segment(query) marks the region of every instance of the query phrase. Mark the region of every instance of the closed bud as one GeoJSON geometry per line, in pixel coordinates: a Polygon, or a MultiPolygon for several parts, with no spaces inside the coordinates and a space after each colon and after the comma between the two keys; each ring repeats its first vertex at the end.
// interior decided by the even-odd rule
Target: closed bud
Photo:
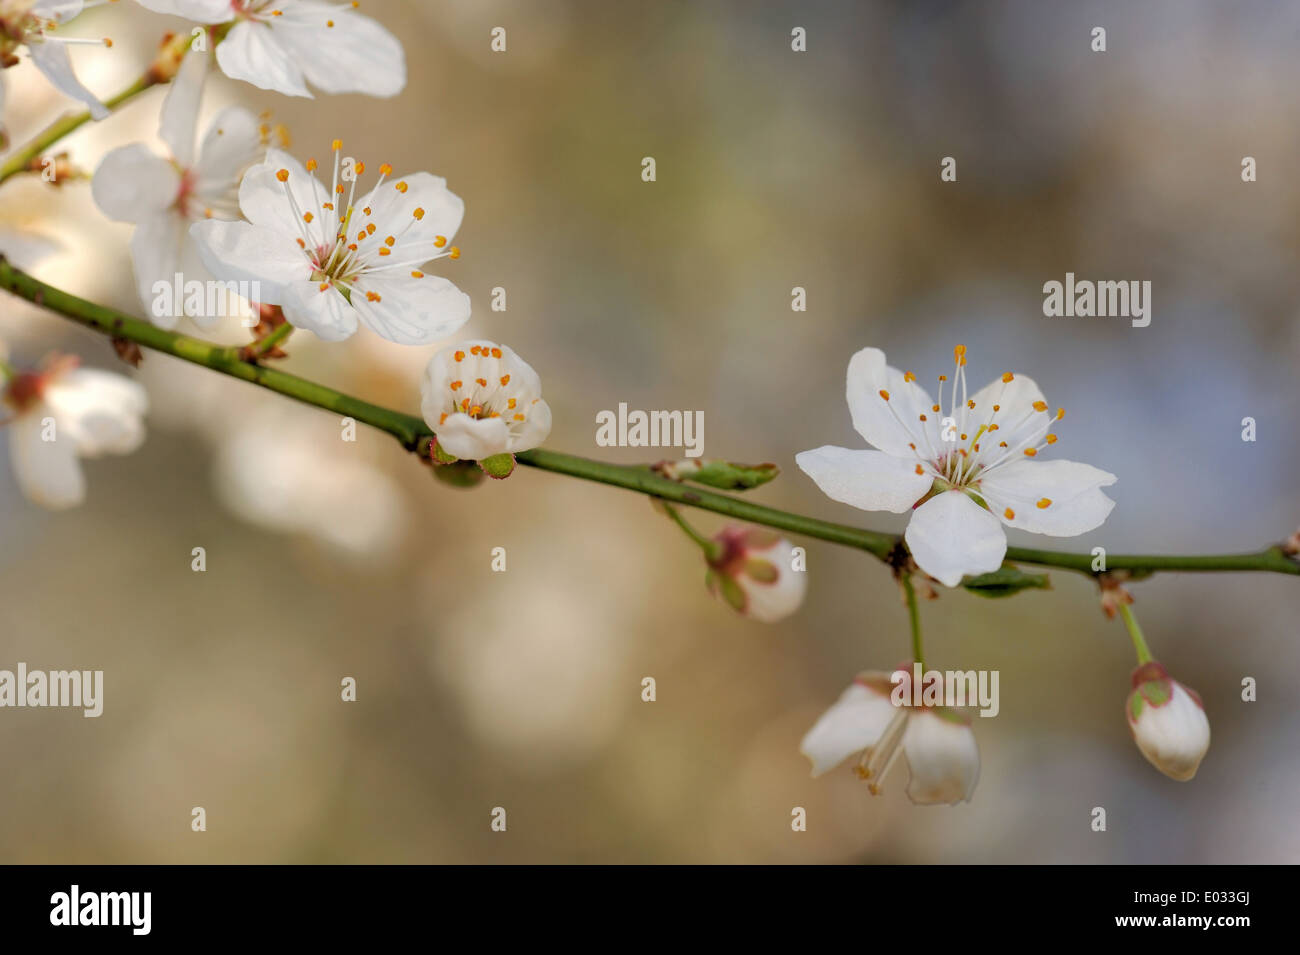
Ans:
{"type": "Polygon", "coordinates": [[[1210,744],[1210,727],[1200,699],[1196,692],[1172,679],[1160,663],[1152,661],[1141,665],[1134,670],[1132,677],[1133,690],[1127,699],[1126,715],[1137,746],[1150,763],[1170,778],[1180,781],[1187,781],[1193,778],[1210,744]]]}

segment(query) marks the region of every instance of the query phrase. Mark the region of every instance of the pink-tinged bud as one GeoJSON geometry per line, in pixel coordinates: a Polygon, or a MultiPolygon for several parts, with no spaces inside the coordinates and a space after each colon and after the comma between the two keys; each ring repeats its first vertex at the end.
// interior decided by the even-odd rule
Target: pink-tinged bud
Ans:
{"type": "Polygon", "coordinates": [[[720,546],[720,555],[710,560],[706,582],[712,594],[719,595],[738,612],[753,619],[769,623],[785,618],[796,611],[802,603],[806,589],[806,577],[802,568],[795,570],[794,547],[788,540],[766,531],[750,528],[726,527],[712,539],[720,546]]]}
{"type": "Polygon", "coordinates": [[[1137,667],[1132,674],[1133,689],[1128,698],[1126,709],[1127,719],[1137,746],[1150,763],[1170,778],[1180,781],[1187,781],[1193,778],[1210,744],[1210,727],[1200,699],[1196,692],[1172,679],[1161,664],[1153,661],[1137,667]]]}

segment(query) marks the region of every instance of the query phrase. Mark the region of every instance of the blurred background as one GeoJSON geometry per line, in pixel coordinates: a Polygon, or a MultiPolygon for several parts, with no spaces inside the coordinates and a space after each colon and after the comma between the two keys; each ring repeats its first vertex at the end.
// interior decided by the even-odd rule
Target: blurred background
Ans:
{"type": "MultiPolygon", "coordinates": [[[[1205,699],[1214,742],[1193,783],[1158,775],[1133,746],[1122,714],[1134,657],[1122,624],[1103,618],[1088,580],[1057,571],[1053,590],[996,602],[953,591],[922,607],[931,665],[1001,671],[1001,714],[975,721],[983,772],[971,804],[913,808],[899,768],[874,799],[847,767],[813,781],[798,741],[860,669],[889,667],[907,655],[907,618],[889,574],[870,556],[810,540],[805,608],[773,627],[743,620],[706,593],[698,550],[639,495],[528,469],[468,491],[444,487],[386,436],[366,429],[345,445],[334,417],[154,353],[132,374],[101,338],[13,299],[1,300],[0,332],[17,364],[58,348],[139,377],[151,394],[150,438],[137,454],[88,462],[88,503],[56,515],[29,505],[0,466],[0,667],[104,669],[105,715],[13,708],[0,713],[0,858],[9,862],[1293,862],[1300,858],[1300,712],[1289,689],[1300,674],[1298,582],[1272,575],[1163,575],[1132,588],[1153,652],[1205,699]],[[1258,679],[1258,702],[1240,701],[1243,677],[1258,679]],[[356,678],[358,702],[340,702],[342,678],[356,678]],[[1094,806],[1107,808],[1108,832],[1090,831],[1094,806]],[[793,806],[807,809],[808,832],[791,832],[793,806]],[[495,806],[508,811],[507,833],[489,831],[495,806]],[[658,701],[641,702],[642,677],[657,679],[658,701]],[[190,832],[193,806],[206,808],[207,832],[190,832]],[[190,571],[193,547],[207,548],[207,572],[190,571]],[[491,571],[496,546],[507,548],[508,572],[491,571]]],[[[403,40],[410,80],[400,97],[292,99],[213,76],[200,123],[230,102],[272,112],[300,158],[325,154],[336,135],[357,158],[441,174],[467,204],[459,261],[438,264],[475,302],[462,336],[507,342],[539,371],[556,422],[548,447],[631,463],[670,453],[595,446],[595,413],[616,407],[704,410],[706,456],[779,463],[784,474],[753,499],[834,520],[898,532],[904,516],[868,515],[826,499],[792,463],[795,452],[827,443],[859,447],[843,397],[848,356],[869,343],[926,381],[950,369],[952,345],[967,344],[972,388],[1007,370],[1029,373],[1068,414],[1056,451],[1117,473],[1116,508],[1103,528],[1073,541],[1012,535],[1012,543],[1125,552],[1255,551],[1300,524],[1299,284],[1299,6],[1286,3],[606,2],[602,0],[367,0],[362,9],[403,40]],[[1044,317],[1042,284],[1077,277],[1152,281],[1153,321],[1044,317]],[[507,28],[507,53],[489,51],[494,26],[507,28]],[[957,159],[957,182],[940,182],[942,157],[957,159]],[[657,182],[641,181],[641,157],[656,157],[657,182]],[[1242,157],[1257,159],[1258,182],[1242,183],[1242,157]],[[1107,52],[1091,52],[1092,27],[1107,29],[1107,52]],[[791,312],[792,287],[807,289],[807,312],[791,312]],[[806,28],[807,53],[791,52],[792,28],[806,28]],[[1258,441],[1240,439],[1245,416],[1257,420],[1258,441]],[[496,286],[507,289],[507,311],[489,309],[496,286]]],[[[59,244],[34,272],[80,295],[142,314],[130,276],[129,227],[106,221],[83,182],[54,189],[30,177],[4,186],[0,215],[59,244]]],[[[413,412],[428,349],[392,346],[363,331],[343,345],[295,335],[284,368],[413,412]]],[[[131,82],[175,21],[124,2],[89,12],[69,32],[114,38],[113,48],[73,51],[82,81],[104,96],[131,82]]],[[[113,146],[156,139],[159,90],[66,141],[75,162],[89,170],[113,146]]],[[[13,143],[72,107],[26,64],[5,72],[13,143]]]]}

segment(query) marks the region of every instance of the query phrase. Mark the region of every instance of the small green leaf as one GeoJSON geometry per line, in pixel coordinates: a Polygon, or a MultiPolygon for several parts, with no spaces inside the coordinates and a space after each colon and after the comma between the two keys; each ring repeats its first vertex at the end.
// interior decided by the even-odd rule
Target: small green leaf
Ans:
{"type": "Polygon", "coordinates": [[[509,476],[513,472],[516,462],[513,454],[507,453],[492,455],[479,461],[478,464],[484,473],[495,479],[503,479],[509,476]]]}
{"type": "Polygon", "coordinates": [[[677,462],[666,462],[656,467],[660,472],[673,479],[688,481],[724,490],[739,490],[755,488],[772,480],[779,474],[779,468],[773,464],[748,465],[720,460],[699,461],[689,459],[677,462]]]}
{"type": "Polygon", "coordinates": [[[1013,565],[1005,564],[999,570],[965,579],[962,586],[970,592],[989,598],[999,598],[1011,596],[1025,589],[1051,589],[1050,579],[1047,574],[1026,573],[1013,565]]]}

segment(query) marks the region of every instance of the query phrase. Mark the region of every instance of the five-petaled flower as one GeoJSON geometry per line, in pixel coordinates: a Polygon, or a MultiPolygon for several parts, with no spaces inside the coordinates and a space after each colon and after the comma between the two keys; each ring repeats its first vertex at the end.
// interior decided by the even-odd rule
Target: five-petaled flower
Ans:
{"type": "MultiPolygon", "coordinates": [[[[110,113],[105,105],[76,78],[67,49],[68,44],[111,45],[110,41],[84,38],[66,38],[54,35],[58,26],[81,13],[85,0],[0,0],[0,69],[19,63],[18,50],[25,47],[34,64],[60,92],[86,105],[96,121],[104,118],[110,113]]],[[[0,116],[4,106],[4,90],[0,84],[0,116]]]]}
{"type": "Polygon", "coordinates": [[[381,165],[378,183],[357,199],[357,179],[366,169],[363,161],[340,164],[341,141],[333,140],[333,180],[328,191],[313,175],[317,162],[310,158],[305,167],[281,150],[269,149],[265,161],[247,170],[239,187],[239,206],[247,222],[204,220],[190,226],[203,262],[220,280],[260,282],[261,303],[281,306],[286,319],[330,342],[349,338],[362,323],[382,337],[400,344],[421,345],[447,338],[470,318],[470,299],[446,279],[422,271],[431,259],[459,257],[459,250],[449,243],[463,218],[463,200],[448,190],[444,179],[422,172],[390,179],[391,166],[381,165]],[[340,178],[340,169],[352,177],[348,186],[340,178]]]}
{"type": "Polygon", "coordinates": [[[955,804],[970,800],[977,783],[980,769],[978,748],[968,718],[948,707],[896,705],[891,698],[900,683],[904,684],[903,700],[911,698],[909,666],[901,666],[892,675],[883,671],[867,671],[860,674],[803,738],[800,751],[813,762],[813,776],[821,775],[855,754],[861,754],[856,771],[868,783],[871,794],[880,794],[882,781],[901,755],[906,761],[910,778],[905,792],[914,804],[955,804]]]}
{"type": "Polygon", "coordinates": [[[288,95],[311,97],[307,82],[327,93],[359,93],[390,98],[405,88],[406,72],[403,50],[397,38],[375,21],[356,12],[357,3],[343,6],[311,0],[138,0],[146,8],[207,24],[233,24],[215,48],[218,64],[227,76],[288,95]]]}
{"type": "Polygon", "coordinates": [[[11,416],[4,423],[8,429],[11,463],[21,489],[33,503],[55,510],[79,505],[85,498],[85,480],[78,458],[91,458],[106,454],[127,454],[137,449],[146,437],[142,418],[147,410],[147,394],[139,384],[113,372],[77,367],[77,359],[67,356],[50,356],[39,371],[14,373],[3,390],[3,402],[11,416]]]}
{"type": "Polygon", "coordinates": [[[1158,662],[1150,661],[1137,667],[1131,676],[1132,690],[1127,701],[1126,714],[1136,745],[1151,764],[1174,780],[1187,781],[1193,778],[1210,744],[1210,726],[1199,696],[1192,690],[1170,677],[1166,669],[1158,662]]]}
{"type": "Polygon", "coordinates": [[[159,135],[173,154],[169,162],[138,143],[114,149],[104,157],[94,175],[91,188],[96,204],[112,219],[137,224],[130,245],[138,294],[154,324],[173,329],[183,311],[205,328],[222,318],[194,300],[182,295],[168,308],[162,304],[173,296],[156,296],[154,287],[159,281],[170,285],[178,272],[187,281],[206,282],[213,277],[201,260],[188,229],[193,222],[209,219],[231,220],[239,218],[238,189],[241,173],[262,155],[264,134],[255,115],[240,107],[230,106],[217,113],[196,152],[195,142],[198,108],[209,59],[205,53],[190,51],[166,95],[161,111],[159,135]]]}
{"type": "Polygon", "coordinates": [[[847,375],[847,398],[855,430],[879,451],[825,446],[796,455],[797,464],[833,499],[863,509],[902,513],[915,508],[904,536],[918,567],[947,586],[957,586],[964,575],[990,572],[1000,568],[1008,545],[1002,525],[1052,536],[1076,536],[1102,524],[1115,503],[1099,489],[1115,483],[1115,476],[1092,466],[1064,460],[1038,461],[1037,455],[1058,441],[1049,428],[1064,416],[1063,408],[1052,413],[1037,384],[1023,375],[1007,372],[971,397],[966,396],[965,346],[956,346],[954,377],[939,376],[939,400],[934,402],[912,373],[887,367],[883,351],[866,347],[851,358],[847,375]],[[944,385],[951,384],[948,410],[942,412],[944,385]]]}
{"type": "Polygon", "coordinates": [[[448,346],[433,356],[426,368],[421,385],[423,417],[436,436],[439,449],[457,459],[478,461],[535,448],[545,440],[551,429],[551,409],[541,397],[541,381],[535,370],[509,348],[489,341],[469,341],[448,346]]]}

